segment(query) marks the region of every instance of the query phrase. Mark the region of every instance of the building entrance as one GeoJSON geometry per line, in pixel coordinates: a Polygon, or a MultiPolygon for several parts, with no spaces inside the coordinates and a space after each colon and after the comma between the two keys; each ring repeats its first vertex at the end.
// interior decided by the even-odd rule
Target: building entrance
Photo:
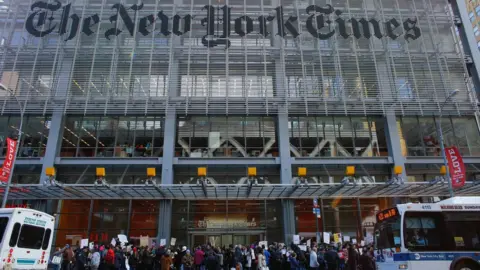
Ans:
{"type": "Polygon", "coordinates": [[[200,246],[208,243],[215,247],[227,247],[230,245],[242,245],[244,246],[261,241],[265,238],[265,231],[246,231],[240,230],[238,231],[220,231],[210,232],[206,231],[198,232],[191,232],[189,233],[191,241],[194,247],[200,246]]]}

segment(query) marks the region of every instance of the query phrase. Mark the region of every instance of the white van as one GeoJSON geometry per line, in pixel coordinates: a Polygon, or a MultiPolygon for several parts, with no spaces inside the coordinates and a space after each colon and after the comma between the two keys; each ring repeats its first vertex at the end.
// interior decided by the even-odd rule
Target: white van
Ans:
{"type": "Polygon", "coordinates": [[[19,208],[1,208],[0,213],[0,269],[47,269],[50,253],[52,243],[54,223],[54,217],[39,211],[31,209],[19,208]]]}

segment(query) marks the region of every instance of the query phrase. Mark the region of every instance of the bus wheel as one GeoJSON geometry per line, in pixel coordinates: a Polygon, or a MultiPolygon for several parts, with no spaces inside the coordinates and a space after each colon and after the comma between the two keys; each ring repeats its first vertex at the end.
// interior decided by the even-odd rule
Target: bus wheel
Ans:
{"type": "Polygon", "coordinates": [[[476,270],[480,269],[480,266],[474,262],[468,261],[461,261],[456,264],[454,269],[457,270],[476,270]]]}

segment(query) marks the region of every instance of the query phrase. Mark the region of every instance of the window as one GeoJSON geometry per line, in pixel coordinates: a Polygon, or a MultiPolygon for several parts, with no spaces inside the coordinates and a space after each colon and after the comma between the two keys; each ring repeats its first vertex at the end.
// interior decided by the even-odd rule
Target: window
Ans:
{"type": "Polygon", "coordinates": [[[45,250],[48,248],[51,234],[51,229],[47,229],[43,238],[42,245],[42,249],[45,250]]]}
{"type": "Polygon", "coordinates": [[[397,247],[401,246],[400,222],[400,216],[395,218],[391,219],[378,223],[377,224],[375,230],[375,241],[376,249],[388,249],[397,247]]]}
{"type": "Polygon", "coordinates": [[[476,36],[480,35],[480,32],[478,26],[476,26],[473,28],[474,32],[475,36],[476,36]]]}
{"type": "Polygon", "coordinates": [[[452,235],[448,237],[455,242],[454,246],[454,250],[471,250],[480,251],[480,216],[475,212],[446,212],[444,214],[448,230],[452,235]]]}
{"type": "Polygon", "coordinates": [[[469,15],[470,20],[472,23],[475,19],[475,14],[472,12],[470,12],[469,15]]]}
{"type": "Polygon", "coordinates": [[[445,226],[443,214],[439,212],[405,212],[404,233],[404,237],[405,245],[409,250],[414,251],[424,250],[425,251],[443,250],[451,246],[451,239],[443,236],[447,233],[445,226]]]}
{"type": "Polygon", "coordinates": [[[24,224],[21,229],[21,230],[17,245],[19,248],[36,249],[40,249],[42,246],[42,242],[45,231],[45,229],[41,227],[34,226],[26,224],[24,224]]]}
{"type": "Polygon", "coordinates": [[[413,98],[413,93],[412,88],[407,78],[397,78],[397,93],[399,97],[400,98],[405,99],[409,99],[413,98]]]}
{"type": "Polygon", "coordinates": [[[479,15],[480,15],[480,5],[476,7],[475,10],[476,14],[479,15]]]}
{"type": "Polygon", "coordinates": [[[11,247],[15,247],[17,242],[18,237],[21,225],[20,223],[15,223],[15,224],[12,231],[11,237],[9,242],[9,246],[11,247]]]}
{"type": "Polygon", "coordinates": [[[6,227],[8,223],[9,219],[8,217],[0,217],[0,243],[3,242],[3,237],[6,227]]]}

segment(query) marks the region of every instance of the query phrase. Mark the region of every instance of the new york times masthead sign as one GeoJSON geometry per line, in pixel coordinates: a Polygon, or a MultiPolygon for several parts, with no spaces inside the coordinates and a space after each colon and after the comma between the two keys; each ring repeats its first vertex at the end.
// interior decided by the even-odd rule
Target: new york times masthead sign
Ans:
{"type": "MultiPolygon", "coordinates": [[[[384,22],[380,22],[372,18],[343,18],[341,10],[335,10],[330,4],[323,7],[312,5],[306,8],[306,12],[309,16],[306,20],[306,28],[313,37],[323,40],[329,39],[336,34],[346,39],[352,36],[358,39],[362,37],[369,39],[373,36],[377,38],[388,37],[394,40],[401,36],[394,31],[398,28],[403,28],[403,39],[408,40],[414,40],[422,35],[415,19],[408,18],[402,22],[392,18],[384,22]]],[[[276,35],[283,37],[290,35],[295,38],[300,35],[296,27],[298,17],[294,16],[285,17],[282,5],[277,7],[272,14],[262,15],[257,18],[252,18],[246,15],[236,18],[231,18],[231,10],[228,6],[218,7],[206,4],[202,9],[207,12],[200,22],[205,28],[206,32],[202,39],[203,46],[214,47],[219,45],[230,46],[231,27],[233,23],[235,33],[242,37],[251,33],[256,33],[268,38],[270,34],[267,29],[269,23],[276,23],[278,31],[276,35]],[[221,27],[221,36],[215,33],[216,27],[221,27]],[[254,20],[258,20],[258,29],[254,29],[254,20]],[[214,19],[221,14],[222,20],[214,19]]],[[[57,0],[50,4],[44,1],[35,2],[31,6],[31,11],[26,22],[26,30],[35,37],[43,37],[56,31],[60,35],[65,36],[64,41],[72,40],[80,32],[88,36],[94,34],[100,21],[99,15],[95,14],[82,18],[72,12],[71,4],[63,5],[57,0]]],[[[110,39],[123,33],[119,26],[122,22],[131,36],[137,31],[145,37],[152,32],[152,25],[158,23],[155,28],[166,37],[172,34],[179,36],[183,35],[191,31],[191,23],[194,15],[188,14],[183,17],[177,14],[172,17],[167,16],[163,11],[139,18],[137,27],[133,16],[129,10],[138,11],[144,7],[143,3],[127,7],[122,4],[118,3],[111,7],[115,14],[109,17],[112,26],[104,32],[105,39],[110,39]]]]}

